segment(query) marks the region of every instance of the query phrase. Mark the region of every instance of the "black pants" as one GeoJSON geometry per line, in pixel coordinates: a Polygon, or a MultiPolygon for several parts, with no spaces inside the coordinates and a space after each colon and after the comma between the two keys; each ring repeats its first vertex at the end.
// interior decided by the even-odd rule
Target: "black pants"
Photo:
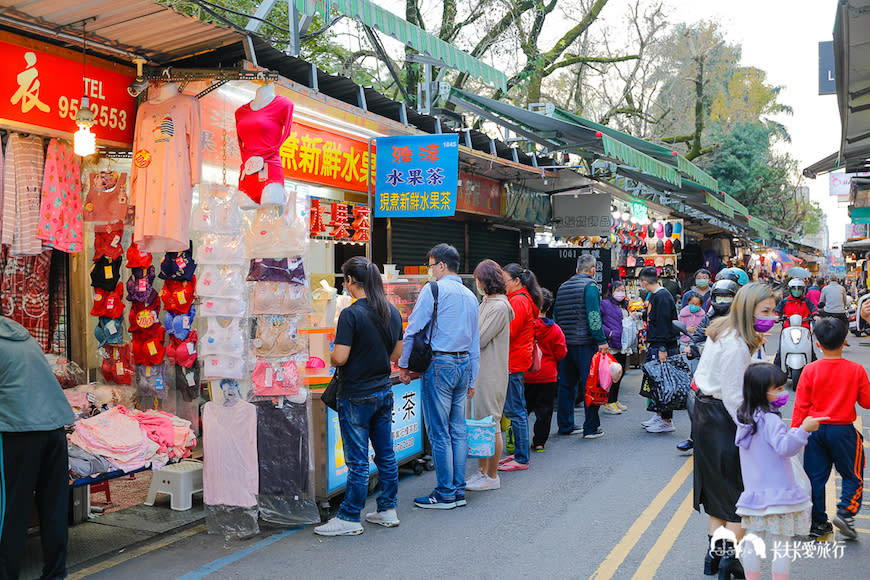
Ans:
{"type": "Polygon", "coordinates": [[[48,579],[63,578],[66,574],[66,563],[68,532],[69,489],[67,440],[63,429],[49,431],[23,432],[0,432],[0,530],[0,580],[15,579],[19,576],[34,495],[38,511],[44,564],[41,578],[48,579]]]}
{"type": "MultiPolygon", "coordinates": [[[[618,402],[618,395],[622,378],[622,376],[618,382],[613,383],[609,392],[608,403],[613,403],[618,402]]],[[[623,377],[628,371],[627,365],[628,355],[624,353],[616,353],[612,355],[623,368],[623,377]]]]}
{"type": "Polygon", "coordinates": [[[535,419],[532,444],[534,447],[545,446],[550,433],[558,382],[549,383],[525,383],[525,392],[526,407],[529,414],[535,413],[535,419]]]}
{"type": "Polygon", "coordinates": [[[842,478],[841,496],[837,506],[838,514],[853,516],[861,509],[864,483],[863,474],[865,464],[863,436],[850,424],[822,424],[817,432],[811,433],[804,453],[804,468],[812,487],[812,520],[814,524],[826,522],[829,518],[825,508],[825,485],[830,475],[833,466],[842,478]]]}

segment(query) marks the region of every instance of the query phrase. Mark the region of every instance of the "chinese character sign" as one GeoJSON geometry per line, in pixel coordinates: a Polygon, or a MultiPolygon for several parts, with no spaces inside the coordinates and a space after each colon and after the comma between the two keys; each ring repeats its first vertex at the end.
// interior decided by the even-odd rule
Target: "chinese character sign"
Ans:
{"type": "Polygon", "coordinates": [[[376,160],[375,217],[433,217],[454,216],[456,209],[458,170],[458,135],[434,135],[377,138],[378,155],[376,160]]]}
{"type": "Polygon", "coordinates": [[[80,57],[72,54],[67,58],[56,54],[19,46],[0,41],[0,78],[0,121],[12,122],[18,125],[52,129],[70,134],[77,130],[75,119],[83,92],[88,96],[96,124],[93,130],[99,139],[119,144],[132,143],[135,99],[129,96],[126,89],[133,78],[125,67],[108,64],[89,57],[86,75],[83,81],[80,57]]]}
{"type": "Polygon", "coordinates": [[[361,192],[368,192],[367,179],[371,178],[368,144],[366,140],[356,140],[294,120],[291,136],[280,147],[280,154],[284,174],[287,178],[361,192]]]}

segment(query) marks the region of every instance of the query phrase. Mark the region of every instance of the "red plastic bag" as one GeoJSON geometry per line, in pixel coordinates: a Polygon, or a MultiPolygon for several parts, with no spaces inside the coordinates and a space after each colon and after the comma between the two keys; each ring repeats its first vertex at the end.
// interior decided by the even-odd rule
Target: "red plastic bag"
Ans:
{"type": "Polygon", "coordinates": [[[593,357],[588,377],[586,382],[585,397],[585,404],[588,406],[600,406],[608,403],[609,395],[609,388],[606,390],[601,387],[599,383],[599,366],[602,364],[609,365],[612,360],[616,360],[608,353],[597,352],[593,357]]]}

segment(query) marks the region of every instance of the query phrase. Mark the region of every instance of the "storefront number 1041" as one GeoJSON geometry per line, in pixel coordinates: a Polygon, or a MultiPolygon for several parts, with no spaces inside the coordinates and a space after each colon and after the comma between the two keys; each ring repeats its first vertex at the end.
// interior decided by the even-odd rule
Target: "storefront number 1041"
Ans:
{"type": "MultiPolygon", "coordinates": [[[[93,113],[98,124],[103,127],[109,127],[113,129],[125,130],[127,123],[127,111],[94,103],[89,107],[93,113]]],[[[79,99],[69,99],[65,96],[61,96],[58,101],[58,113],[61,118],[69,117],[69,119],[74,120],[79,109],[79,99]]]]}

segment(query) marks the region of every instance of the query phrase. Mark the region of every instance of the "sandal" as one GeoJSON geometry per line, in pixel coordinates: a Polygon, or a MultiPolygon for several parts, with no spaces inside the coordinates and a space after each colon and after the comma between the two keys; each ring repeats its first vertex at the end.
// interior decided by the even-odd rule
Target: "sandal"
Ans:
{"type": "Polygon", "coordinates": [[[512,460],[498,466],[498,471],[515,471],[528,470],[530,465],[526,464],[522,464],[512,460]]]}
{"type": "Polygon", "coordinates": [[[509,455],[500,459],[498,463],[500,465],[502,465],[506,463],[514,460],[514,455],[509,455]]]}
{"type": "Polygon", "coordinates": [[[542,453],[546,451],[545,447],[543,446],[535,446],[534,450],[538,453],[542,453]]]}

